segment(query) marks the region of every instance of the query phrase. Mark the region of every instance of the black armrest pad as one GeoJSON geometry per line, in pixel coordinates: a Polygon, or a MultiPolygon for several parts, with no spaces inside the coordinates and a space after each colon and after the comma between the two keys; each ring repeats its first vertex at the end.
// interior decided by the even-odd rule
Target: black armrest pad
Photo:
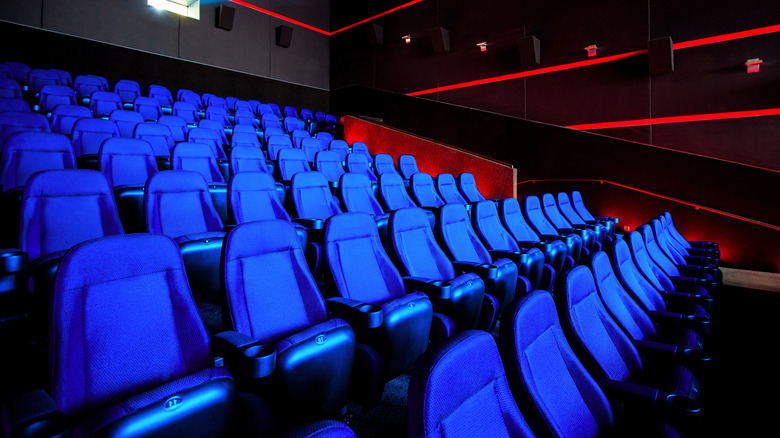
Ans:
{"type": "Polygon", "coordinates": [[[621,381],[606,379],[598,379],[597,382],[609,400],[614,403],[627,403],[636,406],[643,406],[650,407],[658,400],[660,392],[659,390],[647,386],[621,381]]]}
{"type": "Polygon", "coordinates": [[[64,413],[60,411],[55,401],[43,389],[36,389],[31,391],[16,395],[6,400],[2,409],[2,418],[7,436],[28,438],[39,437],[63,437],[70,436],[70,420],[64,413]]]}
{"type": "Polygon", "coordinates": [[[446,282],[427,279],[429,278],[413,277],[403,277],[404,285],[407,292],[415,290],[423,293],[434,299],[450,299],[450,284],[446,282]]]}
{"type": "Polygon", "coordinates": [[[314,229],[318,230],[323,228],[323,222],[321,219],[301,218],[296,218],[292,220],[292,221],[301,225],[309,229],[314,229]]]}
{"type": "Polygon", "coordinates": [[[383,322],[383,312],[380,306],[368,304],[357,300],[339,297],[334,297],[326,299],[326,306],[328,311],[332,316],[346,320],[350,325],[354,325],[360,328],[375,328],[381,326],[383,322]]]}
{"type": "Polygon", "coordinates": [[[483,279],[496,278],[498,272],[496,267],[493,265],[473,262],[453,261],[453,266],[457,272],[475,273],[483,279]]]}
{"type": "Polygon", "coordinates": [[[4,274],[23,271],[28,266],[28,257],[27,253],[19,249],[13,248],[7,248],[5,249],[0,249],[0,274],[4,274]]]}
{"type": "Polygon", "coordinates": [[[274,371],[276,358],[275,347],[263,343],[249,336],[233,331],[223,331],[212,336],[212,345],[214,349],[214,354],[224,356],[226,364],[237,377],[250,379],[266,377],[274,371]]]}

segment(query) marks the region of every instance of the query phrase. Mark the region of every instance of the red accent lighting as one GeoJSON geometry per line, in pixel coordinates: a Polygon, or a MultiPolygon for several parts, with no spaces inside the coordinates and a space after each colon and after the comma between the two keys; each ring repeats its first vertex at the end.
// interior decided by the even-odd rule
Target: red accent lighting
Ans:
{"type": "Polygon", "coordinates": [[[780,115],[780,108],[774,108],[770,109],[742,111],[677,116],[620,121],[573,125],[566,126],[569,128],[581,130],[593,130],[623,127],[642,126],[660,124],[692,122],[752,117],[780,115]]]}

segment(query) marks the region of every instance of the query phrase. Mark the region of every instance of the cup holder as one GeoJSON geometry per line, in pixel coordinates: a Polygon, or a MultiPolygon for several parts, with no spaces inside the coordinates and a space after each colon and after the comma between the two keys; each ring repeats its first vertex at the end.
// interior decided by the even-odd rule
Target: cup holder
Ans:
{"type": "Polygon", "coordinates": [[[364,304],[360,306],[359,305],[358,310],[363,313],[375,313],[380,312],[382,311],[381,307],[377,305],[368,304],[364,304]]]}
{"type": "Polygon", "coordinates": [[[692,349],[685,349],[683,354],[688,357],[694,360],[706,362],[712,360],[712,355],[708,352],[692,349]]]}
{"type": "Polygon", "coordinates": [[[377,305],[363,304],[356,308],[360,313],[360,319],[362,320],[359,324],[360,326],[370,328],[375,328],[381,326],[383,322],[383,311],[381,307],[377,305]]]}
{"type": "Polygon", "coordinates": [[[28,258],[26,252],[16,249],[0,249],[0,274],[18,272],[24,270],[27,266],[28,258]]]}
{"type": "Polygon", "coordinates": [[[669,394],[667,397],[667,402],[672,406],[678,409],[688,412],[693,413],[697,413],[701,410],[701,406],[697,401],[685,396],[680,395],[676,394],[669,394]]]}
{"type": "Polygon", "coordinates": [[[260,378],[271,374],[275,368],[276,352],[274,346],[263,344],[255,344],[248,347],[243,350],[242,370],[242,374],[248,378],[260,378]]]}
{"type": "Polygon", "coordinates": [[[254,359],[267,357],[275,354],[275,349],[272,345],[261,344],[259,345],[254,345],[244,350],[243,353],[245,357],[254,359]]]}

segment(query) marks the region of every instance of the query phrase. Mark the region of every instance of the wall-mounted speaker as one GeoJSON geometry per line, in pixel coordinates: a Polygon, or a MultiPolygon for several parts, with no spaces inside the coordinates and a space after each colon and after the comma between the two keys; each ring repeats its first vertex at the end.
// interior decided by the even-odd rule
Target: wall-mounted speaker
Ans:
{"type": "Polygon", "coordinates": [[[649,75],[657,75],[674,72],[674,60],[673,43],[671,37],[665,37],[648,41],[648,55],[649,75]]]}
{"type": "Polygon", "coordinates": [[[450,44],[449,31],[446,29],[441,27],[437,27],[430,30],[430,35],[432,43],[434,53],[442,53],[450,51],[450,44]]]}
{"type": "Polygon", "coordinates": [[[540,40],[532,35],[521,37],[518,41],[518,46],[521,64],[525,67],[535,66],[540,64],[540,40]]]}
{"type": "Polygon", "coordinates": [[[367,23],[365,27],[366,32],[369,44],[371,46],[383,45],[383,27],[375,23],[367,23]]]}
{"type": "Polygon", "coordinates": [[[235,12],[235,8],[225,5],[221,5],[216,8],[216,27],[229,31],[233,28],[233,24],[235,12]]]}
{"type": "Polygon", "coordinates": [[[289,26],[281,25],[276,28],[276,45],[287,48],[290,47],[293,28],[289,26]]]}

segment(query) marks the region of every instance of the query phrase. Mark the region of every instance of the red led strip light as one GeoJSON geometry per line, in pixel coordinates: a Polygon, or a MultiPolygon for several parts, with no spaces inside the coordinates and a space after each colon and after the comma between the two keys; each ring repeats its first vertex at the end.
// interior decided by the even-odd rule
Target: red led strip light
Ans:
{"type": "Polygon", "coordinates": [[[331,36],[371,21],[375,19],[424,1],[425,0],[413,0],[383,12],[332,32],[323,30],[299,21],[246,2],[242,0],[228,0],[231,2],[280,19],[327,36],[331,36]]]}
{"type": "Polygon", "coordinates": [[[522,182],[518,182],[517,185],[529,183],[544,182],[595,182],[604,183],[645,194],[692,207],[698,210],[702,210],[728,217],[753,224],[765,227],[773,230],[780,231],[780,227],[740,216],[722,211],[702,206],[663,195],[626,185],[621,184],[606,180],[578,179],[550,179],[548,180],[527,180],[522,182]]]}
{"type": "Polygon", "coordinates": [[[644,126],[649,125],[675,123],[693,122],[715,120],[780,115],[780,108],[771,108],[773,109],[741,111],[692,115],[651,118],[622,121],[596,123],[573,125],[565,126],[568,128],[583,130],[592,130],[621,127],[644,126]]]}

